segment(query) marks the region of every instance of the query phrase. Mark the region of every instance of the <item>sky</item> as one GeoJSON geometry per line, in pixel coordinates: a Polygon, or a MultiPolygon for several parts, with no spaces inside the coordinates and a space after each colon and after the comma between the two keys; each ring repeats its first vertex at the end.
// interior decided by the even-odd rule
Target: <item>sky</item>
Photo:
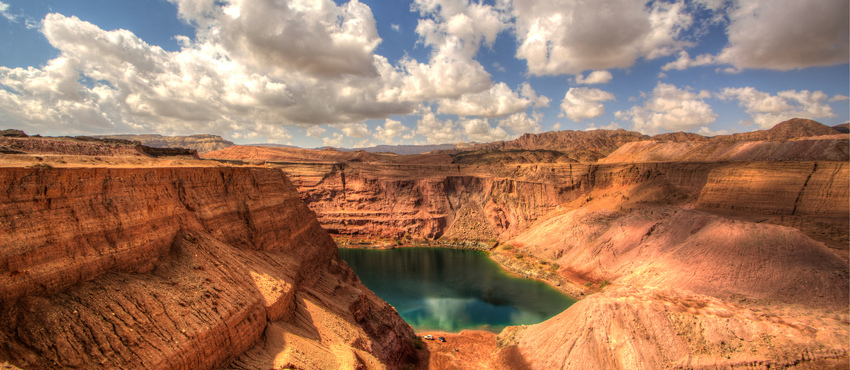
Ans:
{"type": "Polygon", "coordinates": [[[275,143],[307,147],[368,147],[382,144],[411,145],[510,140],[527,133],[563,130],[624,129],[650,134],[680,131],[714,135],[765,129],[793,117],[810,118],[831,126],[850,121],[850,0],[704,0],[668,1],[616,0],[348,0],[0,0],[0,126],[48,136],[156,133],[166,135],[215,134],[240,144],[275,143]]]}

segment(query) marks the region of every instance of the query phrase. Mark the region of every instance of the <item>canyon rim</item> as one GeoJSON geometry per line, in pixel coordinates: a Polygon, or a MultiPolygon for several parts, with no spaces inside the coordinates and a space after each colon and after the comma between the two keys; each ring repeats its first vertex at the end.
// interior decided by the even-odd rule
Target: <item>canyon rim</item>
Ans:
{"type": "Polygon", "coordinates": [[[848,134],[813,121],[791,120],[764,131],[726,136],[664,135],[652,137],[626,131],[557,132],[525,136],[514,141],[416,155],[234,146],[198,155],[192,150],[158,149],[121,139],[2,136],[2,256],[2,306],[0,361],[22,368],[540,368],[841,368],[847,364],[848,354],[848,134]],[[507,270],[548,283],[581,301],[541,324],[507,328],[497,335],[463,331],[448,338],[463,350],[457,353],[418,344],[413,331],[391,307],[367,289],[337,255],[336,247],[437,246],[485,250],[507,270]]]}

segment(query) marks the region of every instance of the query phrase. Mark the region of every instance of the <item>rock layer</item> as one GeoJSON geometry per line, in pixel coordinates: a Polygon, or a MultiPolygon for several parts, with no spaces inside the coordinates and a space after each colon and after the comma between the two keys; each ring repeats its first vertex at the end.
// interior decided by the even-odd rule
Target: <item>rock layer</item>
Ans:
{"type": "Polygon", "coordinates": [[[248,168],[100,168],[94,169],[0,168],[0,181],[7,190],[0,198],[0,293],[6,318],[0,328],[0,358],[22,367],[215,368],[235,360],[255,368],[285,367],[294,364],[301,368],[322,368],[327,362],[341,366],[396,367],[416,360],[411,344],[412,331],[390,307],[363,286],[338,256],[333,242],[280,171],[248,168]],[[268,344],[288,340],[298,330],[323,333],[279,348],[268,348],[268,344]],[[260,347],[265,356],[238,357],[244,352],[256,353],[260,347]],[[333,353],[319,362],[314,358],[317,353],[333,353]]]}

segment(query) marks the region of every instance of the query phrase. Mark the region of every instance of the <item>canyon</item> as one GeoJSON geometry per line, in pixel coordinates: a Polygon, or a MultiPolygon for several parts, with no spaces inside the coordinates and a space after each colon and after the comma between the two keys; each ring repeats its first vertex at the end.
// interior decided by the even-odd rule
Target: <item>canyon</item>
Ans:
{"type": "MultiPolygon", "coordinates": [[[[167,157],[137,156],[132,144],[82,140],[71,147],[76,151],[97,151],[98,156],[64,153],[4,155],[0,173],[0,182],[6,191],[0,196],[0,302],[4,319],[0,327],[0,360],[22,368],[143,368],[155,369],[248,368],[398,368],[418,362],[411,329],[390,306],[370,292],[338,256],[335,244],[301,200],[295,188],[278,169],[223,166],[189,156],[167,157]]],[[[38,152],[38,145],[56,148],[65,139],[38,138],[30,148],[38,152]]]]}
{"type": "Polygon", "coordinates": [[[491,258],[518,274],[546,281],[573,297],[587,297],[560,315],[541,324],[507,329],[499,335],[494,369],[506,364],[536,368],[661,368],[766,367],[839,368],[848,361],[848,237],[850,206],[847,133],[809,120],[794,119],[764,131],[707,138],[695,134],[675,133],[650,137],[627,131],[555,132],[524,136],[512,142],[484,144],[456,150],[404,156],[376,153],[257,148],[236,146],[205,154],[207,158],[281,168],[299,189],[302,198],[341,246],[444,246],[490,250],[491,258]]]}
{"type": "Polygon", "coordinates": [[[234,145],[208,152],[149,148],[139,142],[112,139],[0,137],[0,180],[7,191],[0,196],[0,301],[6,319],[0,326],[0,361],[24,368],[364,368],[607,368],[611,369],[706,368],[847,368],[850,337],[848,249],[850,230],[850,134],[809,120],[794,119],[764,131],[713,137],[676,133],[649,136],[623,130],[567,131],[523,135],[515,141],[480,144],[415,155],[234,145]],[[337,246],[386,248],[428,246],[480,249],[511,272],[547,282],[580,301],[540,324],[508,327],[499,333],[463,332],[447,336],[461,351],[449,351],[430,343],[418,350],[413,331],[392,307],[371,292],[338,256],[337,246]]]}

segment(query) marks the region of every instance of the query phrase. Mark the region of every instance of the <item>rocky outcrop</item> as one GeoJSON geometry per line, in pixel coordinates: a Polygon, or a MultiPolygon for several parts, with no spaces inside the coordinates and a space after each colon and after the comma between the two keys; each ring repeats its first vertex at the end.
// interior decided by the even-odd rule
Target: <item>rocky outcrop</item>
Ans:
{"type": "Polygon", "coordinates": [[[639,133],[620,129],[620,130],[567,131],[553,131],[537,134],[525,134],[514,140],[471,145],[466,147],[444,152],[445,153],[456,154],[468,151],[481,151],[485,152],[494,151],[519,150],[554,150],[564,153],[574,162],[593,162],[609,154],[624,144],[629,142],[645,140],[649,137],[639,133]]]}
{"type": "Polygon", "coordinates": [[[224,140],[221,136],[211,135],[168,136],[152,134],[146,135],[113,135],[97,136],[100,138],[119,139],[138,142],[145,146],[156,148],[177,148],[192,149],[201,154],[229,147],[235,145],[232,141],[224,140]]]}
{"type": "Polygon", "coordinates": [[[789,368],[839,368],[847,363],[847,349],[846,315],[820,315],[798,309],[747,308],[707,296],[661,288],[638,288],[622,287],[581,300],[559,315],[540,324],[524,327],[508,327],[499,336],[501,347],[497,353],[500,358],[521,358],[528,368],[541,369],[644,369],[789,368]]]}
{"type": "Polygon", "coordinates": [[[606,157],[600,159],[598,163],[615,163],[630,162],[634,163],[651,162],[677,162],[681,161],[704,162],[734,161],[738,162],[755,161],[846,161],[850,160],[850,142],[847,137],[841,138],[829,137],[825,139],[795,140],[782,142],[776,141],[690,141],[676,142],[644,141],[627,143],[606,157]]]}
{"type": "Polygon", "coordinates": [[[546,322],[526,327],[508,328],[500,334],[500,358],[521,358],[534,369],[565,368],[645,369],[668,368],[764,368],[798,366],[813,368],[829,368],[846,363],[849,350],[847,302],[850,297],[850,275],[846,262],[831,249],[797,229],[779,225],[733,219],[676,206],[652,205],[646,202],[675,194],[675,187],[649,196],[643,183],[590,192],[590,200],[578,200],[536,224],[509,242],[510,253],[496,250],[497,260],[523,253],[522,263],[546,262],[543,267],[556,266],[557,277],[575,287],[584,287],[588,297],[546,322]]]}
{"type": "Polygon", "coordinates": [[[72,137],[0,137],[0,151],[5,154],[52,155],[66,155],[95,157],[99,156],[122,157],[150,157],[187,156],[199,158],[196,150],[181,148],[155,148],[142,145],[136,142],[119,139],[104,138],[100,139],[91,137],[79,136],[72,137]]]}
{"type": "Polygon", "coordinates": [[[392,308],[364,287],[337,255],[335,245],[280,170],[246,168],[171,168],[1,168],[0,182],[6,191],[0,197],[0,303],[5,314],[0,329],[0,359],[25,368],[85,367],[90,368],[216,368],[232,363],[243,368],[400,367],[417,359],[411,341],[413,333],[392,308]]]}

